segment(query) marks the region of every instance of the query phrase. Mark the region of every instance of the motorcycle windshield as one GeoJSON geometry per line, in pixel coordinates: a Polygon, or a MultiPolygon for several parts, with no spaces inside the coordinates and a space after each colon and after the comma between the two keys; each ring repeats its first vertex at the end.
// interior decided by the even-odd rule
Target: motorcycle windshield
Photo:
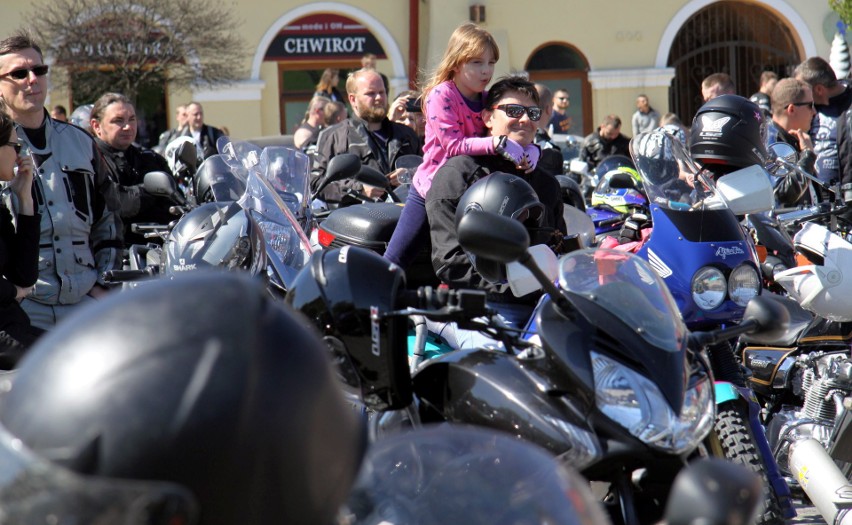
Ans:
{"type": "Polygon", "coordinates": [[[646,261],[628,252],[604,249],[585,249],[572,252],[562,257],[559,266],[559,285],[567,292],[579,295],[597,304],[631,327],[635,334],[654,346],[673,353],[680,351],[682,342],[686,336],[686,329],[676,302],[662,280],[646,261]]]}
{"type": "Polygon", "coordinates": [[[235,172],[221,154],[215,154],[204,160],[195,174],[196,182],[196,197],[201,198],[205,196],[197,194],[203,191],[202,188],[209,188],[211,201],[218,202],[233,202],[240,198],[245,191],[245,178],[247,174],[244,169],[242,173],[235,172]]]}
{"type": "Polygon", "coordinates": [[[245,193],[237,203],[249,212],[263,233],[270,262],[282,282],[277,283],[288,289],[296,275],[310,258],[311,252],[310,243],[293,214],[270,183],[258,172],[253,170],[249,172],[245,193]]]}
{"type": "Polygon", "coordinates": [[[542,449],[509,435],[483,428],[454,425],[428,427],[382,439],[372,444],[362,466],[355,486],[343,511],[347,523],[360,524],[392,523],[396,524],[475,523],[503,525],[514,524],[606,523],[602,508],[592,495],[586,482],[574,471],[558,462],[542,449]]]}
{"type": "Polygon", "coordinates": [[[194,499],[185,488],[170,483],[97,478],[79,475],[41,458],[27,449],[5,429],[0,426],[0,513],[0,521],[7,523],[33,524],[37,523],[74,524],[122,523],[195,523],[197,510],[194,499]]]}
{"type": "Polygon", "coordinates": [[[715,195],[713,183],[706,178],[690,157],[683,145],[674,137],[662,131],[654,131],[641,134],[631,140],[630,149],[636,168],[642,179],[645,191],[649,202],[671,210],[711,209],[726,208],[724,202],[715,195]]]}
{"type": "Polygon", "coordinates": [[[259,156],[258,171],[262,173],[284,202],[297,218],[305,218],[310,210],[309,202],[310,196],[309,180],[311,165],[310,159],[305,153],[286,147],[277,146],[264,148],[259,156]]]}

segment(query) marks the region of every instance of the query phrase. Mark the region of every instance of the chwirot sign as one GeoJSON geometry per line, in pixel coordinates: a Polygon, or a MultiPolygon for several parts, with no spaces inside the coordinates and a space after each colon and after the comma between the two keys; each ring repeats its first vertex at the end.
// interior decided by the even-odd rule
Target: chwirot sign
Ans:
{"type": "Polygon", "coordinates": [[[386,58],[384,50],[380,43],[363,24],[344,16],[331,13],[318,13],[303,17],[290,23],[279,31],[267,50],[263,60],[272,61],[339,59],[356,59],[367,53],[375,54],[379,58],[386,58]]]}

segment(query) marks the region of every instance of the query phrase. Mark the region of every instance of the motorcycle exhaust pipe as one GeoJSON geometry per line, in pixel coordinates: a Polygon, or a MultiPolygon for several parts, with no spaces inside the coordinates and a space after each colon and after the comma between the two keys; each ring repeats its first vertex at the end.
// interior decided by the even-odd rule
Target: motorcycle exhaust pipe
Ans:
{"type": "Polygon", "coordinates": [[[829,525],[852,525],[852,513],[849,512],[852,507],[852,488],[833,460],[821,444],[816,439],[808,438],[797,441],[790,446],[789,465],[791,471],[817,510],[829,525]]]}

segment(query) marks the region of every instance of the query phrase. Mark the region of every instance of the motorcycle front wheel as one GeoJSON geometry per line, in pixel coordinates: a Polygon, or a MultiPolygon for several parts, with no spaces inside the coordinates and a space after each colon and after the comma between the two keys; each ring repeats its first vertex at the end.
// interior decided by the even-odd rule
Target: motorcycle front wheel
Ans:
{"type": "Polygon", "coordinates": [[[763,496],[755,523],[759,525],[781,525],[786,523],[777,496],[773,490],[763,462],[748,423],[748,408],[739,403],[732,400],[721,404],[717,408],[717,414],[714,426],[714,431],[709,439],[718,439],[718,447],[711,445],[711,449],[720,450],[723,456],[730,461],[741,464],[760,476],[763,488],[763,496]]]}

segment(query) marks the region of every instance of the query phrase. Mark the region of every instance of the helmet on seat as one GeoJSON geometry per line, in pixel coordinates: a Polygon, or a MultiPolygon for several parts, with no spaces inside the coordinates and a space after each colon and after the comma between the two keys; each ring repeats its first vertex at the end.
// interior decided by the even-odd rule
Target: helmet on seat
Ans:
{"type": "Polygon", "coordinates": [[[767,159],[767,153],[765,147],[765,131],[766,121],[758,106],[746,98],[736,95],[722,95],[710,100],[700,107],[694,118],[690,133],[690,149],[692,158],[704,164],[713,164],[729,166],[735,168],[744,168],[755,164],[764,165],[767,159]]]}
{"type": "Polygon", "coordinates": [[[852,321],[852,279],[846,279],[845,271],[852,267],[852,245],[822,225],[806,222],[794,238],[795,249],[814,264],[789,269],[775,275],[775,281],[785,288],[790,296],[804,308],[824,318],[835,321],[852,321]]]}
{"type": "Polygon", "coordinates": [[[591,206],[598,206],[605,205],[620,213],[626,214],[637,208],[646,207],[648,202],[643,192],[643,187],[641,178],[636,170],[628,167],[619,167],[606,173],[602,176],[591,197],[591,206]]]}
{"type": "MultiPolygon", "coordinates": [[[[530,230],[540,230],[544,224],[545,209],[531,185],[521,177],[501,172],[494,172],[474,182],[465,192],[458,203],[455,215],[455,225],[457,229],[463,216],[472,210],[489,212],[513,218],[521,222],[530,230]]],[[[491,260],[469,254],[470,259],[477,272],[485,279],[494,283],[506,280],[506,266],[491,260]]]]}
{"type": "Polygon", "coordinates": [[[266,254],[262,231],[250,214],[235,202],[226,203],[210,202],[201,205],[183,216],[171,231],[164,247],[165,254],[164,273],[167,275],[206,268],[239,269],[245,270],[254,275],[262,274],[266,267],[266,254]]]}
{"type": "MultiPolygon", "coordinates": [[[[331,369],[322,341],[287,307],[273,301],[256,281],[234,272],[201,272],[170,280],[159,280],[82,307],[71,322],[62,324],[39,341],[22,360],[0,410],[0,427],[37,455],[102,487],[112,480],[146,480],[168,482],[188,490],[198,503],[201,525],[292,523],[330,523],[355,478],[366,444],[363,424],[346,404],[331,369]]],[[[0,499],[18,497],[32,478],[0,479],[0,499]]],[[[62,494],[42,493],[41,499],[61,498],[62,494]]],[[[187,523],[163,519],[144,523],[187,523]]]]}

